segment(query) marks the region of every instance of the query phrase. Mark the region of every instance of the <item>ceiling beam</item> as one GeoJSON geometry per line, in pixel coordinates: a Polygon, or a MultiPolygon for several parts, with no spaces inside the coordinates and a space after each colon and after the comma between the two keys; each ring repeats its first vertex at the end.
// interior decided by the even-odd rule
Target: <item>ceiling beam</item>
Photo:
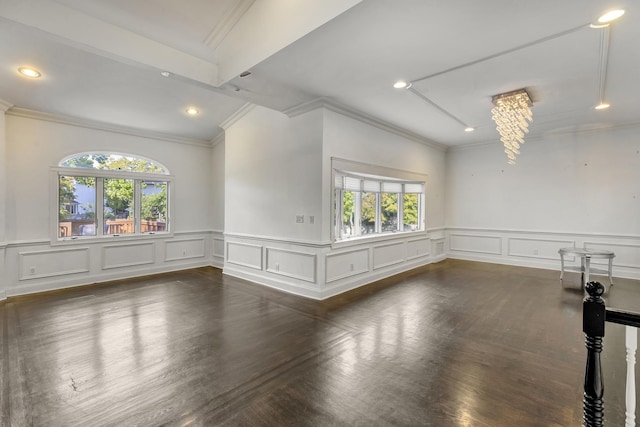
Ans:
{"type": "Polygon", "coordinates": [[[244,14],[227,33],[221,41],[217,40],[216,56],[219,68],[220,85],[225,83],[262,61],[361,2],[363,0],[321,0],[311,1],[289,0],[256,0],[244,14]]]}
{"type": "Polygon", "coordinates": [[[219,81],[217,65],[165,45],[135,33],[100,20],[59,3],[47,0],[0,0],[0,17],[43,31],[55,37],[58,41],[82,50],[133,65],[169,72],[208,85],[217,86],[219,81]]]}

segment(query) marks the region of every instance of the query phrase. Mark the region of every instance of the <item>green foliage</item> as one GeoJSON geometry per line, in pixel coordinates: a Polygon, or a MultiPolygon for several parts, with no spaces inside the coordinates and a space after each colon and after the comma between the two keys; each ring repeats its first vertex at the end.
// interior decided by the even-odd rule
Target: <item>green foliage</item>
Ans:
{"type": "Polygon", "coordinates": [[[354,222],[355,208],[354,192],[348,191],[343,191],[343,224],[350,224],[352,227],[354,222]]]}
{"type": "Polygon", "coordinates": [[[134,159],[125,157],[113,156],[109,156],[102,164],[101,162],[99,169],[114,170],[119,170],[132,172],[161,173],[163,172],[162,168],[151,162],[141,159],[134,159]]]}
{"type": "Polygon", "coordinates": [[[397,216],[398,208],[398,193],[381,193],[381,211],[382,221],[385,222],[391,218],[395,218],[397,216]]]}
{"type": "Polygon", "coordinates": [[[83,211],[82,216],[85,219],[95,219],[95,210],[93,206],[93,204],[88,204],[88,208],[82,208],[83,211]]]}
{"type": "Polygon", "coordinates": [[[71,213],[65,208],[75,201],[75,182],[73,178],[65,176],[59,176],[59,220],[65,220],[69,218],[71,213]]]}
{"type": "MultiPolygon", "coordinates": [[[[168,188],[165,183],[161,188],[161,192],[155,194],[144,196],[142,197],[141,212],[141,218],[145,220],[151,220],[166,219],[167,197],[166,189],[168,188]]],[[[143,188],[147,185],[143,182],[143,188]]]]}
{"type": "Polygon", "coordinates": [[[419,194],[404,194],[403,201],[403,220],[405,225],[418,225],[418,218],[419,194]]]}
{"type": "Polygon", "coordinates": [[[118,218],[130,218],[133,214],[134,181],[127,179],[110,179],[104,179],[105,208],[106,207],[110,208],[114,216],[118,218]]]}
{"type": "MultiPolygon", "coordinates": [[[[130,218],[133,216],[134,181],[126,179],[105,179],[104,189],[106,202],[105,205],[111,209],[111,213],[105,212],[105,216],[111,218],[116,217],[121,218],[125,215],[130,218]]],[[[99,159],[94,158],[99,165],[99,169],[112,170],[119,170],[131,172],[163,172],[162,168],[152,163],[145,160],[116,156],[110,156],[99,159]]],[[[165,195],[156,197],[148,196],[143,199],[152,198],[147,202],[147,207],[141,206],[143,210],[142,215],[143,219],[149,219],[160,214],[166,217],[166,185],[163,190],[165,195]]]]}
{"type": "Polygon", "coordinates": [[[371,227],[375,227],[376,201],[376,193],[363,193],[362,197],[361,214],[361,224],[367,226],[371,227]]]}

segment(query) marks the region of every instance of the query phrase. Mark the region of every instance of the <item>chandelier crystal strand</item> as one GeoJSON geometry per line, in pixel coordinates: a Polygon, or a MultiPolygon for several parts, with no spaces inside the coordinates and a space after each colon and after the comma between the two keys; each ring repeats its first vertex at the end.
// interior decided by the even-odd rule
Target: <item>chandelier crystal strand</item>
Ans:
{"type": "Polygon", "coordinates": [[[525,89],[515,91],[494,96],[492,100],[495,106],[492,110],[492,118],[496,124],[496,128],[501,137],[500,139],[504,146],[508,164],[515,164],[516,155],[520,154],[520,146],[525,142],[524,137],[528,130],[528,126],[532,119],[532,113],[531,111],[532,101],[525,89]]]}

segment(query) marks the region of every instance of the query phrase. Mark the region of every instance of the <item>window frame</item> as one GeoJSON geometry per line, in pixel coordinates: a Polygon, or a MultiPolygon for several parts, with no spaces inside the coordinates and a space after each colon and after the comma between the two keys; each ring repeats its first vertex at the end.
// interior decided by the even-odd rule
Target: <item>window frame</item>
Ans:
{"type": "MultiPolygon", "coordinates": [[[[173,200],[173,175],[165,173],[136,172],[117,170],[64,167],[51,167],[50,207],[51,211],[50,219],[51,239],[52,244],[83,243],[116,240],[126,240],[155,237],[172,237],[174,233],[172,224],[173,200]],[[58,233],[59,225],[59,180],[61,176],[76,177],[96,177],[96,236],[79,236],[59,237],[58,233]],[[135,232],[121,235],[113,234],[104,234],[104,193],[103,182],[104,178],[127,179],[134,179],[134,226],[135,232]],[[166,182],[167,188],[167,207],[166,224],[167,231],[141,232],[141,181],[155,181],[166,182]]],[[[118,155],[134,157],[134,156],[118,154],[118,155]]]]}
{"type": "Polygon", "coordinates": [[[426,180],[406,179],[388,176],[343,170],[332,168],[331,179],[333,215],[331,237],[332,244],[339,244],[354,241],[383,239],[392,237],[403,236],[419,233],[426,233],[426,180]],[[385,182],[396,185],[400,184],[401,191],[397,193],[397,218],[396,230],[382,232],[382,193],[390,193],[383,190],[385,182]],[[376,198],[375,207],[375,229],[373,233],[361,234],[360,226],[362,199],[364,193],[374,193],[376,198]],[[358,227],[353,235],[342,237],[342,231],[344,213],[343,209],[344,205],[343,200],[345,191],[354,191],[354,222],[358,227]],[[403,224],[404,220],[404,194],[418,194],[418,228],[414,230],[404,230],[403,224]],[[347,177],[360,180],[360,189],[344,188],[348,186],[343,181],[342,188],[337,186],[336,181],[339,176],[347,177]],[[364,181],[378,181],[381,191],[368,191],[365,187],[364,181]],[[407,185],[421,185],[421,192],[405,191],[407,185]]]}

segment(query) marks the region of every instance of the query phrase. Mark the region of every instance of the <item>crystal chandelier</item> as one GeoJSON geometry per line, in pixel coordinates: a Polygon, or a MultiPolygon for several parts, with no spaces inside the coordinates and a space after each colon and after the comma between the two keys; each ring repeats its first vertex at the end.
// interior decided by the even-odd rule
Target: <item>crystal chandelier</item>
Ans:
{"type": "Polygon", "coordinates": [[[524,142],[524,136],[528,131],[528,125],[532,120],[532,113],[530,108],[533,104],[525,88],[514,91],[493,96],[492,101],[495,106],[492,110],[492,118],[496,124],[496,128],[501,137],[500,139],[504,146],[508,164],[515,164],[516,155],[520,154],[519,148],[524,142]]]}

